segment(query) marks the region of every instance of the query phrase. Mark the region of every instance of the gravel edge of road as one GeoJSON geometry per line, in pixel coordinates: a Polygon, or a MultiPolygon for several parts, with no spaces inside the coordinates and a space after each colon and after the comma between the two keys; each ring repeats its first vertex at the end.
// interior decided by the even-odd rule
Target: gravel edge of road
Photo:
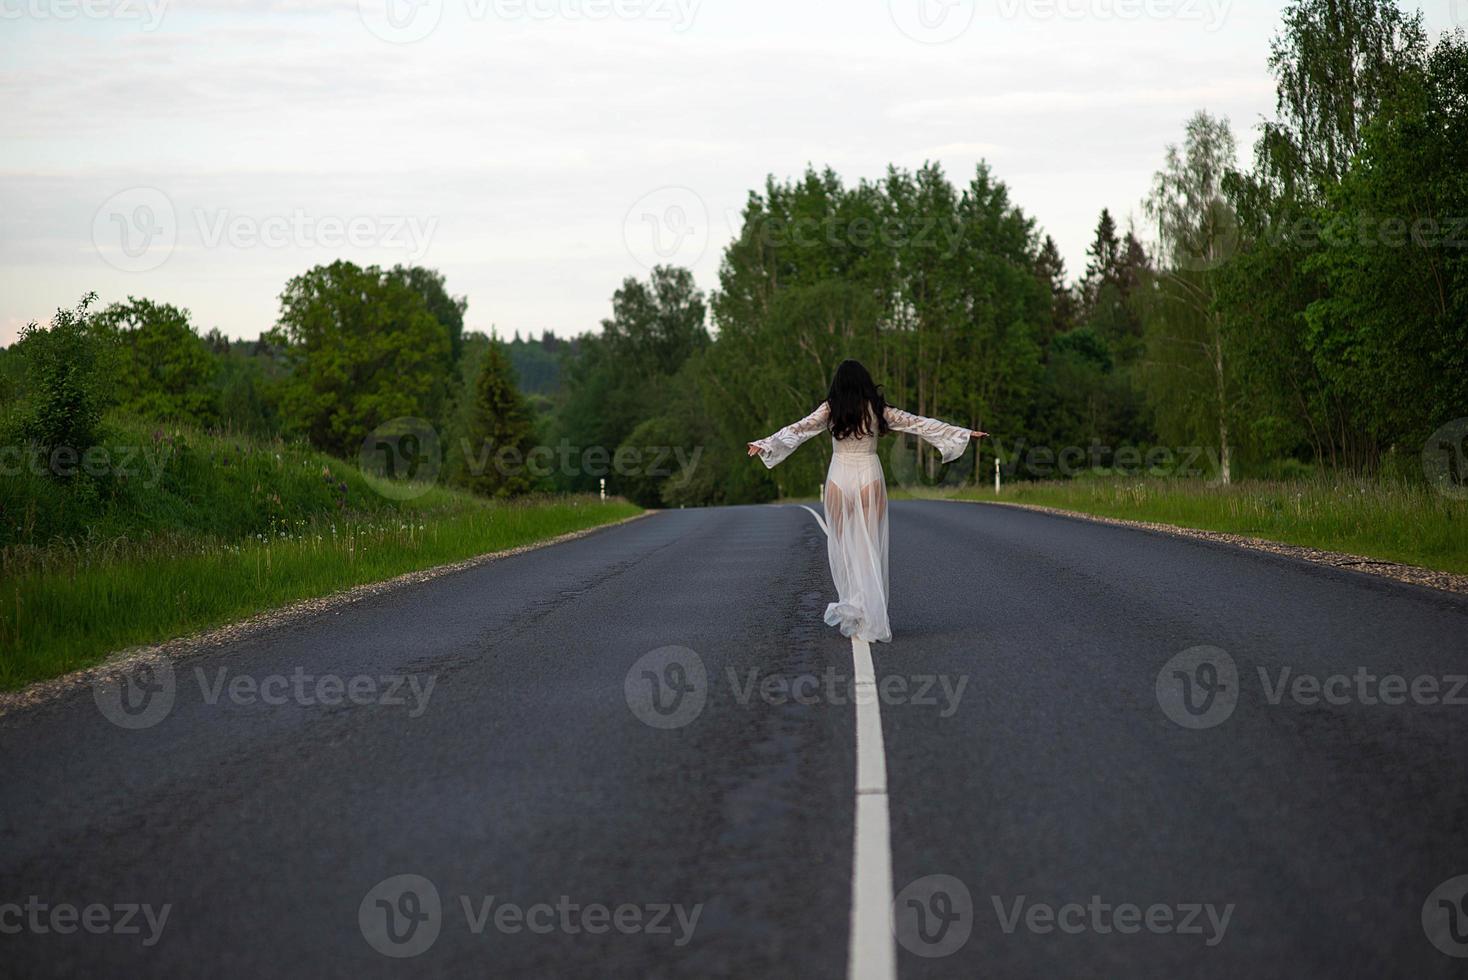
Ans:
{"type": "Polygon", "coordinates": [[[163,655],[174,661],[197,656],[260,633],[327,612],[337,610],[406,586],[418,584],[500,560],[564,543],[652,516],[660,511],[649,509],[630,517],[505,550],[483,554],[456,562],[408,573],[375,583],[368,583],[260,613],[246,619],[154,645],[135,647],[115,652],[99,664],[44,681],[39,681],[16,691],[0,692],[0,718],[21,710],[41,705],[88,684],[98,677],[124,671],[145,660],[163,655]]]}
{"type": "Polygon", "coordinates": [[[1346,553],[1328,551],[1236,534],[1097,515],[1041,505],[993,500],[968,500],[955,498],[954,502],[1028,510],[1105,524],[1200,540],[1307,561],[1311,563],[1462,595],[1468,595],[1468,576],[1346,553]]]}

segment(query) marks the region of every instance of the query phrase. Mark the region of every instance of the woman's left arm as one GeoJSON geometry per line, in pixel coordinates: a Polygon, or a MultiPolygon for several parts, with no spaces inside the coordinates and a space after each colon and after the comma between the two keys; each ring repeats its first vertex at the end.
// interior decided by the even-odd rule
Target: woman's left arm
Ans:
{"type": "Polygon", "coordinates": [[[770,436],[747,444],[749,455],[759,455],[768,468],[772,468],[785,459],[804,442],[828,428],[830,412],[828,403],[822,402],[820,406],[804,419],[786,426],[770,436]]]}
{"type": "Polygon", "coordinates": [[[888,425],[892,430],[917,435],[940,451],[943,463],[952,462],[963,454],[971,439],[985,437],[987,433],[947,424],[941,421],[916,415],[887,405],[885,415],[888,425]]]}

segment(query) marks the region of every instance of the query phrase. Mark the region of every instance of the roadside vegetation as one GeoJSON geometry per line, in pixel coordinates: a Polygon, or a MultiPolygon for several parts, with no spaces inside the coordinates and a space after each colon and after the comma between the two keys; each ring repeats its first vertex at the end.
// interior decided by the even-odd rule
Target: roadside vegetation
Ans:
{"type": "Polygon", "coordinates": [[[1230,533],[1468,575],[1468,513],[1462,503],[1421,484],[1383,479],[1364,479],[1330,475],[1292,480],[1241,480],[1229,485],[1201,479],[1166,479],[1104,476],[1063,481],[1021,482],[1007,485],[997,497],[991,488],[966,488],[952,497],[1044,506],[1094,515],[1230,533]]]}
{"type": "Polygon", "coordinates": [[[623,500],[567,495],[492,500],[438,485],[388,481],[300,444],[211,435],[187,428],[159,429],[139,422],[116,421],[99,441],[112,465],[99,476],[76,475],[88,485],[59,485],[50,472],[23,467],[19,476],[0,482],[0,510],[6,521],[0,568],[0,686],[8,690],[94,664],[115,650],[165,640],[242,619],[264,610],[488,553],[517,547],[633,516],[641,509],[623,500]]]}

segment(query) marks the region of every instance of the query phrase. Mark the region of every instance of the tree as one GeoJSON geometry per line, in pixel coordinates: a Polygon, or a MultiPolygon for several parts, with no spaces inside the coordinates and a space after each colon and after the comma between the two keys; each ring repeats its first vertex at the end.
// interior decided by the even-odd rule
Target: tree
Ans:
{"type": "Polygon", "coordinates": [[[447,332],[450,340],[450,358],[453,363],[457,363],[463,351],[464,316],[468,304],[467,297],[453,297],[447,292],[445,276],[435,270],[415,266],[409,267],[397,266],[391,270],[390,274],[422,297],[428,310],[447,332]]]}
{"type": "Polygon", "coordinates": [[[514,373],[504,343],[492,338],[481,358],[470,419],[468,464],[463,483],[475,492],[492,497],[507,497],[529,492],[535,484],[526,459],[535,444],[533,424],[524,399],[517,387],[514,373]]]}
{"type": "Polygon", "coordinates": [[[1219,452],[1219,475],[1224,485],[1231,482],[1232,462],[1231,419],[1234,409],[1224,318],[1217,308],[1213,272],[1231,256],[1238,233],[1232,210],[1222,195],[1222,177],[1236,166],[1236,146],[1227,120],[1199,111],[1187,123],[1184,144],[1168,146],[1164,169],[1155,175],[1153,189],[1144,207],[1157,224],[1158,239],[1166,265],[1160,272],[1159,295],[1149,308],[1148,343],[1154,391],[1169,387],[1171,395],[1186,384],[1179,376],[1200,374],[1207,379],[1206,414],[1214,424],[1219,452]],[[1207,367],[1201,373],[1196,369],[1199,361],[1207,367]]]}
{"type": "Polygon", "coordinates": [[[98,331],[88,311],[96,293],[87,293],[74,309],[58,309],[47,328],[31,322],[24,328],[12,352],[24,364],[25,394],[19,420],[20,434],[48,457],[59,449],[81,454],[99,441],[102,414],[109,395],[108,373],[109,349],[103,335],[98,331]]]}
{"type": "MultiPolygon", "coordinates": [[[[665,407],[665,388],[689,358],[709,345],[705,300],[687,269],[657,266],[646,283],[628,277],[612,297],[612,316],[603,321],[600,334],[582,337],[576,350],[566,352],[562,376],[568,392],[558,418],[558,434],[576,448],[596,447],[610,453],[623,444],[640,423],[661,413],[665,407]]],[[[582,470],[577,475],[567,474],[562,481],[562,489],[594,490],[598,478],[582,470]]]]}
{"type": "Polygon", "coordinates": [[[438,423],[445,402],[451,341],[446,327],[430,313],[422,296],[397,275],[339,260],[328,266],[319,266],[289,282],[281,297],[281,312],[273,340],[284,345],[291,372],[282,385],[282,408],[286,429],[304,434],[319,448],[344,456],[356,455],[367,434],[381,424],[408,416],[438,423]]]}
{"type": "Polygon", "coordinates": [[[1277,80],[1277,120],[1265,124],[1260,145],[1262,170],[1278,189],[1311,197],[1339,181],[1360,149],[1363,131],[1384,100],[1400,87],[1405,67],[1421,62],[1426,43],[1420,10],[1407,16],[1393,0],[1295,0],[1283,10],[1283,28],[1272,42],[1269,65],[1277,80]]]}
{"type": "Polygon", "coordinates": [[[1035,262],[1035,274],[1050,292],[1050,314],[1043,326],[1040,337],[1043,344],[1048,345],[1051,338],[1068,331],[1076,325],[1078,310],[1075,295],[1066,278],[1065,263],[1053,238],[1046,234],[1035,262]]]}
{"type": "Polygon", "coordinates": [[[116,347],[115,372],[119,408],[146,418],[187,422],[205,427],[217,423],[220,414],[214,383],[219,363],[193,327],[187,310],[145,299],[129,297],[126,303],[114,303],[96,315],[95,324],[116,347]]]}

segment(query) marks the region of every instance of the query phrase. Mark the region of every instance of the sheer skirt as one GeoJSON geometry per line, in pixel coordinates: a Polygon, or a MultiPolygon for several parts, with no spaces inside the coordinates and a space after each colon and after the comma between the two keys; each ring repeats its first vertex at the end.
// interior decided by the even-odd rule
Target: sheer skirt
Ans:
{"type": "Polygon", "coordinates": [[[828,558],[838,600],[828,605],[824,622],[839,628],[843,635],[869,642],[887,642],[892,638],[887,610],[889,594],[888,559],[888,501],[882,468],[876,453],[834,453],[821,496],[826,516],[828,558]]]}

